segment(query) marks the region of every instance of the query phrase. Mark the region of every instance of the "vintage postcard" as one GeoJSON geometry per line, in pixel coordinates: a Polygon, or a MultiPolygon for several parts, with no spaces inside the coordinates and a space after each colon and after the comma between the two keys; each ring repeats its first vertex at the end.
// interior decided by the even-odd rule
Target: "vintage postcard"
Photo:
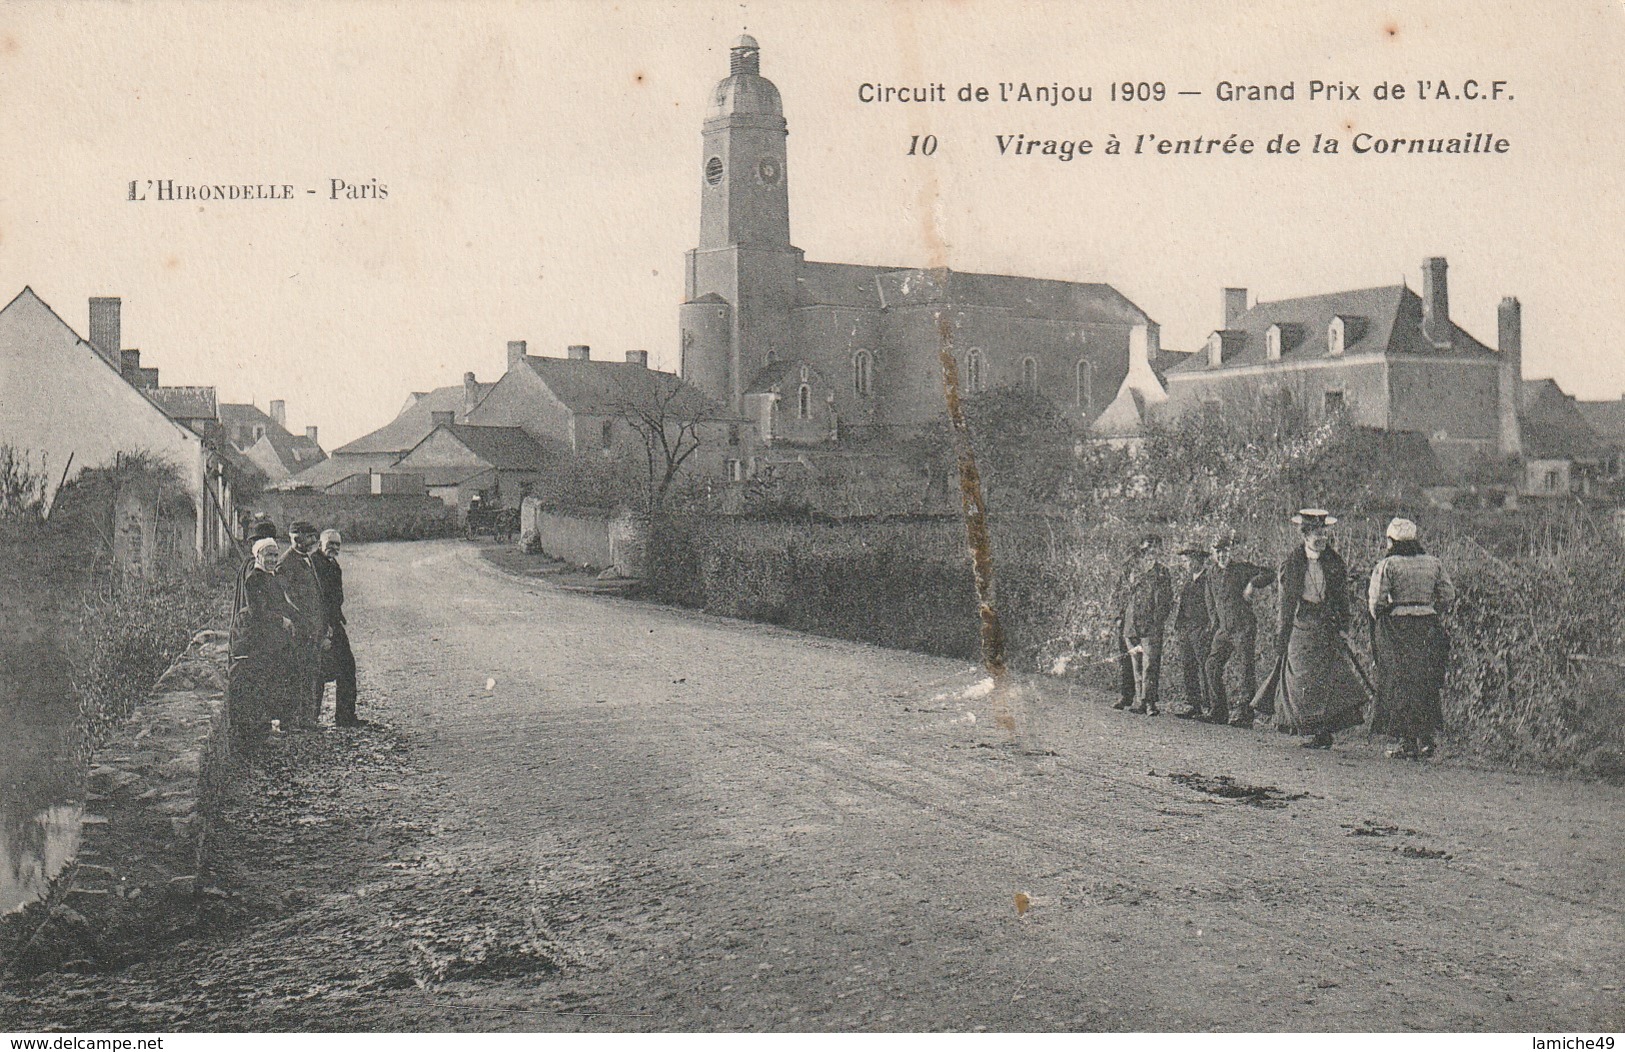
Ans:
{"type": "Polygon", "coordinates": [[[1625,7],[1615,3],[770,0],[217,2],[0,4],[0,815],[0,1026],[14,1041],[278,1032],[794,1032],[1523,1033],[1535,1048],[1609,1048],[1621,1025],[1625,818],[1625,375],[1618,347],[1625,285],[1625,7]]]}

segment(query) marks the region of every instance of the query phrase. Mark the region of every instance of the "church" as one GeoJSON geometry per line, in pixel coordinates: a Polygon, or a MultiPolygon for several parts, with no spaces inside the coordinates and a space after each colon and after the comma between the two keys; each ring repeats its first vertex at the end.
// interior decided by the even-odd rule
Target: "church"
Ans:
{"type": "Polygon", "coordinates": [[[786,122],[779,90],[760,73],[760,47],[751,36],[740,36],[731,47],[729,74],[714,89],[703,126],[698,180],[701,199],[699,244],[685,258],[685,300],[680,309],[680,376],[730,412],[749,421],[764,445],[802,448],[883,445],[942,418],[945,404],[941,351],[952,349],[963,395],[1018,385],[1050,399],[1082,430],[1127,390],[1140,384],[1153,399],[1162,393],[1149,364],[1160,356],[1158,325],[1111,285],[929,269],[808,261],[790,239],[786,122]]]}

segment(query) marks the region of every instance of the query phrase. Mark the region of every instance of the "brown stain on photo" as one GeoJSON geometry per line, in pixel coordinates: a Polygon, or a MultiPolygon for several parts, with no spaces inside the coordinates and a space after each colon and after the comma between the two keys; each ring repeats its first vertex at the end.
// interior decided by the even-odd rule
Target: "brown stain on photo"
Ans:
{"type": "Polygon", "coordinates": [[[11,55],[16,54],[20,49],[20,45],[15,36],[9,33],[0,34],[0,54],[11,55]]]}
{"type": "Polygon", "coordinates": [[[1397,22],[1391,21],[1384,25],[1384,33],[1391,41],[1398,37],[1400,31],[1397,22]]]}
{"type": "Polygon", "coordinates": [[[182,265],[179,256],[171,255],[165,258],[163,265],[164,269],[169,270],[176,270],[182,265]]]}

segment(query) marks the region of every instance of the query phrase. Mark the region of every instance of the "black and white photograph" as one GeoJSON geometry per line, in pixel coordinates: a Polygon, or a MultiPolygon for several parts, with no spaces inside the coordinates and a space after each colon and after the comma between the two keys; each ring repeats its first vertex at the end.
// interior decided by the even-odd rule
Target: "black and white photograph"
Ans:
{"type": "Polygon", "coordinates": [[[263,1034],[985,1034],[1238,1035],[1465,1035],[1473,1047],[1612,1050],[1625,1014],[1625,80],[1625,6],[1615,0],[1257,2],[934,0],[335,0],[15,0],[0,6],[0,1029],[10,1049],[248,1047],[263,1034]]]}

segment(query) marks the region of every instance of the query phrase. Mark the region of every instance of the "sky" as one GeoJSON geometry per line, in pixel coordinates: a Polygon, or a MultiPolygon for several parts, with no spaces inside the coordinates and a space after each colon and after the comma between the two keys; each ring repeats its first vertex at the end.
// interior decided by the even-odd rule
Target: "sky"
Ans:
{"type": "Polygon", "coordinates": [[[0,106],[9,127],[0,150],[0,304],[29,285],[83,336],[89,296],[122,296],[124,339],[169,384],[215,385],[223,401],[286,400],[290,427],[316,426],[329,449],[384,424],[413,390],[500,376],[510,338],[543,355],[586,342],[598,358],[646,348],[655,366],[675,370],[684,253],[697,240],[704,107],[742,27],[761,42],[762,72],[780,87],[790,130],[787,171],[793,241],[815,260],[994,272],[1111,283],[1161,323],[1164,346],[1194,350],[1221,321],[1221,288],[1239,285],[1263,300],[1405,282],[1419,289],[1424,258],[1447,257],[1453,318],[1492,347],[1500,297],[1522,301],[1526,376],[1552,376],[1583,399],[1625,394],[1618,338],[1625,278],[1625,87],[1614,71],[1625,48],[1625,5],[1615,2],[1412,3],[1035,3],[995,0],[788,3],[626,2],[51,3],[0,6],[0,106]],[[863,103],[859,86],[983,85],[1090,86],[1091,103],[863,103]],[[129,201],[129,182],[294,185],[292,201],[129,201]],[[1352,136],[1471,136],[1507,139],[1507,153],[1442,156],[1352,154],[1352,136]],[[1104,155],[1111,138],[1253,138],[1254,155],[1104,155]],[[1417,100],[1417,80],[1505,82],[1502,99],[1417,100]],[[1091,141],[1089,157],[1000,154],[998,136],[1091,141]],[[1295,85],[1293,102],[1218,102],[1220,83],[1295,85]],[[1163,101],[1111,102],[1113,81],[1165,85],[1163,101]],[[333,180],[387,187],[387,199],[330,199],[333,180]],[[1360,85],[1359,99],[1308,99],[1310,80],[1360,85]],[[1296,156],[1262,153],[1276,133],[1304,143],[1296,156]],[[1315,134],[1342,140],[1337,156],[1308,153],[1315,134]],[[1371,98],[1379,82],[1407,84],[1405,100],[1371,98]],[[928,134],[938,146],[929,158],[908,146],[928,134]]]}

